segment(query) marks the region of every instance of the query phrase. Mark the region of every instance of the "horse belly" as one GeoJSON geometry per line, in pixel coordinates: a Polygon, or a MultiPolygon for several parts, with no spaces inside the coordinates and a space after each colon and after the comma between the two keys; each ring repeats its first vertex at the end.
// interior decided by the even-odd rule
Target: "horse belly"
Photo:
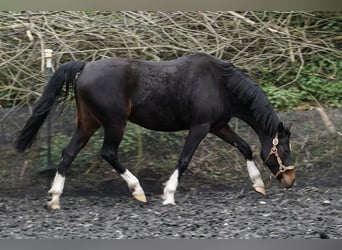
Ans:
{"type": "Polygon", "coordinates": [[[159,131],[170,132],[185,130],[189,128],[190,120],[190,113],[183,109],[183,110],[178,107],[172,106],[162,106],[159,104],[153,104],[149,105],[144,105],[137,108],[132,106],[132,110],[128,120],[132,122],[148,129],[159,131]]]}

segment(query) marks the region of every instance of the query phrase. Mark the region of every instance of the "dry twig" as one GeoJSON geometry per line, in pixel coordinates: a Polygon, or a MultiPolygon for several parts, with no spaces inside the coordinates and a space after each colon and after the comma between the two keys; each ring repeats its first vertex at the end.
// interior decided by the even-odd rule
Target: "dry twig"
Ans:
{"type": "Polygon", "coordinates": [[[277,71],[278,77],[277,81],[281,81],[290,71],[297,70],[296,78],[284,85],[290,85],[299,78],[306,62],[316,55],[324,57],[329,54],[342,58],[340,49],[331,45],[341,43],[342,39],[339,34],[324,33],[320,29],[330,18],[328,13],[284,12],[236,12],[232,11],[170,12],[152,11],[88,12],[71,11],[61,12],[38,11],[34,12],[12,13],[0,12],[0,68],[0,105],[8,104],[19,105],[30,103],[36,99],[45,83],[44,68],[44,60],[41,55],[46,47],[54,50],[54,66],[69,60],[94,60],[109,57],[137,58],[151,60],[167,60],[198,51],[206,52],[230,61],[252,72],[266,67],[270,72],[277,71]],[[298,20],[305,20],[304,25],[297,25],[298,20]],[[294,68],[293,65],[298,65],[298,69],[294,68]]]}

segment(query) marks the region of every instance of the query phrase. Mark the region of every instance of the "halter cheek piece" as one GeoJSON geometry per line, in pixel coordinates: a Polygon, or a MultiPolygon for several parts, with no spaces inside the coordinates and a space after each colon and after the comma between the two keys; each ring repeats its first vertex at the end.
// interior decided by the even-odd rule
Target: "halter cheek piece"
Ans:
{"type": "Polygon", "coordinates": [[[278,134],[277,132],[272,142],[273,145],[270,151],[270,152],[263,163],[265,164],[268,160],[270,156],[274,154],[277,160],[279,166],[279,170],[278,171],[274,176],[273,178],[277,178],[280,174],[285,172],[289,170],[293,170],[294,168],[294,166],[286,166],[283,164],[281,159],[278,153],[278,151],[277,146],[279,142],[278,138],[278,134]]]}

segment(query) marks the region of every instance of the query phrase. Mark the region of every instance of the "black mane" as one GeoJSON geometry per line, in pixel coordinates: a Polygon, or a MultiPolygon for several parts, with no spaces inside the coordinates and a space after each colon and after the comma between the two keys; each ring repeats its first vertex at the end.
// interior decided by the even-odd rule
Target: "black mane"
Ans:
{"type": "Polygon", "coordinates": [[[278,115],[277,115],[267,97],[260,87],[251,79],[239,69],[235,67],[232,63],[226,62],[221,61],[221,65],[225,79],[225,84],[228,89],[232,92],[239,102],[239,103],[244,105],[249,108],[250,114],[254,120],[264,128],[264,132],[270,135],[272,135],[277,131],[277,127],[280,121],[278,115]]]}

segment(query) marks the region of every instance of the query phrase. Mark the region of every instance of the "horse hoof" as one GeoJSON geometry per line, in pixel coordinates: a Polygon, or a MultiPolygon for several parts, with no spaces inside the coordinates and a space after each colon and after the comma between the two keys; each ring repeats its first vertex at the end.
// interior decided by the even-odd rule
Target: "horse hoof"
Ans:
{"type": "Polygon", "coordinates": [[[163,201],[163,203],[161,204],[166,205],[174,205],[175,207],[176,203],[173,201],[174,202],[167,201],[163,201]]]}
{"type": "Polygon", "coordinates": [[[168,199],[164,196],[166,195],[162,195],[163,203],[161,204],[166,205],[176,205],[174,198],[170,198],[168,199]]]}
{"type": "Polygon", "coordinates": [[[265,188],[261,186],[256,186],[258,187],[254,187],[255,191],[263,195],[267,195],[266,194],[265,188]]]}
{"type": "Polygon", "coordinates": [[[147,201],[146,196],[143,194],[137,194],[133,195],[135,199],[141,202],[146,203],[147,201]]]}
{"type": "Polygon", "coordinates": [[[48,204],[48,208],[52,210],[57,210],[61,208],[60,205],[61,204],[48,204]]]}

